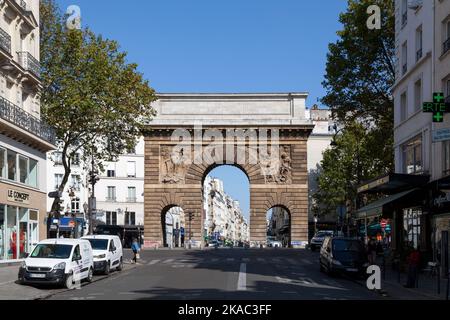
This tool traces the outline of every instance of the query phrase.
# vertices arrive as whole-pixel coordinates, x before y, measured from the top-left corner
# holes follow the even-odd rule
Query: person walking
[[[131,247],[132,250],[134,255],[133,260],[133,261],[136,265],[138,259],[140,258],[139,255],[140,250],[140,246],[136,238],[133,238],[132,244]]]
[[[376,264],[377,246],[377,245],[374,239],[372,238],[369,240],[367,254],[368,252],[368,258],[370,265],[374,265]]]
[[[417,280],[418,270],[420,262],[420,254],[419,250],[414,248],[407,258],[408,268],[408,277],[407,284],[404,286],[407,288],[416,288],[417,286]]]

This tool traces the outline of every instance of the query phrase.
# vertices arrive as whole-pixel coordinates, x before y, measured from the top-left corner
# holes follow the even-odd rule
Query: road
[[[333,278],[321,273],[317,264],[318,254],[305,250],[265,249],[261,250],[227,249],[198,251],[142,251],[140,264],[135,268],[119,273],[114,273],[108,278],[84,286],[79,290],[67,291],[53,295],[48,299],[57,300],[138,300],[153,299],[176,300],[198,300],[202,299],[221,300],[245,300],[249,299],[280,300],[365,300],[380,299],[379,295],[369,291],[359,283],[339,277]]]

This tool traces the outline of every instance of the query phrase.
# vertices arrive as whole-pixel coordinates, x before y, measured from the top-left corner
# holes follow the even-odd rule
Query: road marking
[[[257,258],[257,261],[260,262],[265,262],[267,261],[263,258]]]
[[[312,265],[314,264],[310,261],[306,259],[302,259],[302,262],[305,264]]]
[[[289,258],[290,259],[285,259],[291,264],[298,264],[298,263],[295,259]]]
[[[233,258],[227,258],[228,263],[229,262],[232,262],[236,260]]]
[[[278,264],[282,263],[280,258],[272,258],[272,260],[274,263],[278,263]]]
[[[243,258],[242,261],[245,262],[250,262],[250,259],[248,258]]]
[[[282,278],[278,276],[276,278],[278,282],[283,283],[290,283],[294,280],[286,278]]]
[[[138,293],[132,292],[120,292],[119,295],[135,295]]]
[[[240,291],[245,291],[247,290],[246,283],[246,263],[241,263],[240,268],[239,276],[238,281],[237,290]]]
[[[158,259],[157,260],[153,260],[148,263],[148,265],[153,265],[158,263],[159,262],[161,261]]]
[[[216,262],[220,260],[218,258],[214,258],[210,260],[212,261],[210,262]]]
[[[3,283],[0,283],[0,286],[13,283],[16,281],[14,280],[6,282]]]
[[[170,263],[174,261],[174,259],[168,259],[162,262],[165,264],[166,264]]]

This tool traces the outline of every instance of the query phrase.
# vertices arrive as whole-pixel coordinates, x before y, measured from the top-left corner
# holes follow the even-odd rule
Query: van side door
[[[109,247],[108,249],[110,254],[111,260],[111,268],[114,268],[118,266],[119,262],[118,255],[118,251],[116,247],[113,239],[110,239],[109,242]]]
[[[71,264],[73,273],[73,275],[75,282],[80,281],[83,279],[82,274],[83,265],[82,260],[80,245],[76,245],[73,251]]]

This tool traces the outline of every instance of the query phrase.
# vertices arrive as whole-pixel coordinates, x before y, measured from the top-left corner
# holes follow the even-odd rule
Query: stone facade
[[[244,171],[250,181],[250,242],[255,245],[265,244],[267,231],[266,216],[267,211],[276,206],[282,206],[288,209],[292,217],[291,244],[295,247],[304,246],[308,240],[308,182],[307,159],[307,140],[313,128],[312,124],[304,119],[304,106],[305,94],[278,94],[274,96],[266,95],[238,95],[226,95],[222,97],[201,96],[189,97],[183,94],[183,99],[189,99],[192,107],[193,100],[202,106],[202,113],[207,120],[201,121],[201,133],[194,129],[198,124],[198,120],[185,121],[190,117],[181,117],[180,121],[162,116],[151,122],[144,133],[145,141],[145,201],[144,205],[145,217],[145,247],[162,246],[161,215],[174,206],[180,206],[187,216],[191,212],[194,218],[190,223],[186,218],[187,232],[187,240],[191,228],[193,246],[201,247],[203,226],[203,181],[212,169],[223,164],[234,164]],[[173,132],[182,129],[193,137],[199,134],[203,136],[208,129],[213,129],[226,137],[227,130],[243,129],[278,130],[279,134],[280,153],[279,162],[275,163],[277,170],[271,171],[271,175],[264,174],[267,167],[263,160],[256,164],[247,157],[245,163],[238,164],[237,143],[235,139],[224,138],[223,152],[216,152],[214,162],[198,164],[186,161],[198,145],[186,143],[185,148],[173,148],[180,143],[172,139]],[[238,121],[233,115],[226,115],[222,109],[218,110],[218,104],[225,110],[228,102],[234,108],[241,104],[241,110],[246,110],[245,105],[250,104],[250,111],[259,101],[265,103],[267,111],[258,113],[267,115],[259,119],[256,114],[246,125],[242,119],[249,119],[243,113]],[[160,113],[162,105],[173,111],[183,104],[178,101],[176,96],[161,96],[157,109]],[[281,116],[274,120],[270,120],[270,108],[277,105],[277,101],[283,106],[287,107],[284,114],[282,108],[274,108]],[[258,146],[253,145],[251,141],[246,141],[244,146],[256,148],[258,155],[263,154]],[[234,161],[227,161],[226,154],[229,149],[234,150]],[[202,142],[203,147],[209,146],[207,142]]]

